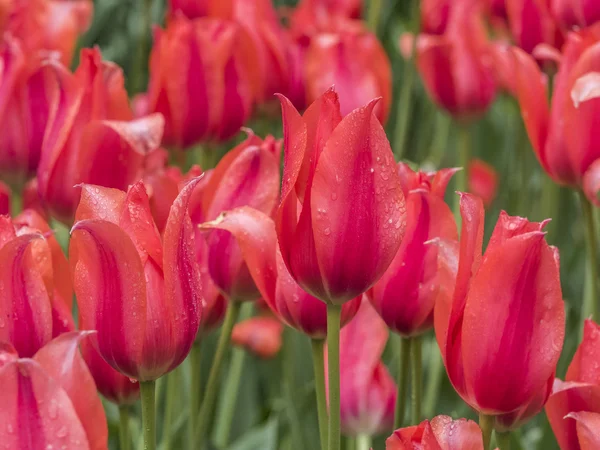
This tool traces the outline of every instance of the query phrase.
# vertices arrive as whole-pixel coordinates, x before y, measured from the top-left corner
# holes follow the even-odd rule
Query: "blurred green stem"
[[[378,27],[381,15],[382,0],[371,0],[369,3],[368,12],[367,23],[369,27],[375,35],[377,35]]]
[[[456,185],[456,191],[461,192],[467,192],[468,188],[468,169],[471,153],[471,130],[465,125],[460,125],[458,128],[457,157],[457,167],[463,168],[455,175]],[[460,212],[460,195],[455,197],[454,214],[459,231],[462,224]]]
[[[366,434],[359,434],[356,438],[356,450],[370,450],[371,448],[372,443],[372,439],[370,435]]]
[[[195,341],[190,352],[190,370],[191,374],[190,379],[190,395],[189,406],[188,429],[188,442],[187,444],[188,450],[194,450],[195,434],[195,419],[197,416],[200,402],[201,380],[201,351],[200,342]]]
[[[167,449],[171,448],[171,443],[173,420],[174,410],[178,389],[179,391],[180,386],[178,378],[178,369],[176,369],[165,376],[167,383],[165,398],[165,409],[163,423],[164,423],[163,430],[163,437],[161,443],[162,446]]]
[[[441,167],[447,147],[450,128],[452,121],[450,117],[439,109],[436,113],[434,136],[430,151],[429,160],[437,169]]]
[[[597,302],[599,297],[598,280],[598,275],[600,270],[597,251],[597,233],[594,216],[593,207],[583,192],[581,190],[579,193],[585,226],[588,252],[588,275],[591,279],[591,289],[585,292],[588,294],[584,300],[584,314],[582,314],[582,322],[586,318],[586,314],[591,314],[594,321],[599,322]]]
[[[144,442],[144,450],[156,450],[156,422],[155,399],[155,381],[145,381],[140,383],[140,392],[142,408],[142,422]]]
[[[511,448],[511,433],[509,432],[498,432],[496,431],[495,433],[497,445],[500,450],[510,450]]]
[[[15,217],[22,212],[23,207],[22,202],[22,196],[19,194],[21,193],[13,192],[11,199],[10,205],[11,211],[11,215],[13,218]]]
[[[283,343],[283,347],[281,355],[283,378],[283,393],[287,406],[287,414],[290,425],[292,440],[292,449],[303,450],[306,448],[304,441],[304,434],[302,430],[302,425],[296,408],[297,400],[295,394],[297,383],[295,375],[296,366],[295,365],[295,355],[294,340],[296,331],[289,327],[284,328]]]
[[[483,442],[483,450],[489,450],[490,446],[492,433],[493,429],[494,420],[493,416],[484,415],[484,414],[479,413],[479,425],[482,432]]]
[[[129,450],[130,448],[129,418],[129,409],[128,405],[119,405],[119,430],[120,450]]]
[[[326,398],[324,359],[324,351],[325,341],[321,339],[311,339],[312,350],[312,354],[316,396],[318,415],[320,437],[322,450],[327,450],[328,428],[328,418]]]
[[[134,59],[134,66],[132,70],[131,84],[130,91],[132,94],[144,91],[144,74],[147,68],[147,57],[149,46],[149,40],[152,24],[151,10],[152,6],[152,0],[140,0],[141,16],[142,21],[138,44],[137,48],[137,52]]]
[[[340,332],[341,306],[337,305],[327,304],[327,338],[328,360],[329,394],[329,413],[328,450],[340,450],[340,349]]]
[[[399,363],[397,379],[397,390],[398,388],[396,403],[394,429],[397,429],[401,427],[404,421],[404,416],[406,404],[408,381],[408,376],[410,364],[410,340],[400,336],[399,357]]]
[[[436,341],[434,336],[431,348],[431,353],[429,357],[430,364],[428,377],[424,397],[424,403],[423,410],[425,417],[433,417],[435,414],[435,409],[438,397],[440,384],[444,371],[443,361]]]
[[[222,364],[229,345],[231,334],[240,312],[242,303],[230,300],[228,303],[226,314],[221,330],[214,358],[211,366],[203,400],[201,406],[199,416],[198,416],[194,442],[196,443],[196,448],[202,448],[200,443],[206,436],[209,421],[212,415],[217,394]]]
[[[422,345],[422,340],[421,336],[418,336],[410,338],[410,351],[411,383],[411,397],[412,425],[418,425],[421,420],[422,385],[422,353],[421,349]]]

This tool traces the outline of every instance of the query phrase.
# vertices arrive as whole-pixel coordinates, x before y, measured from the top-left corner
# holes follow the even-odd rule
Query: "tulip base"
[[[482,432],[483,442],[483,450],[489,450],[491,442],[492,433],[494,425],[494,417],[486,415],[479,413],[479,425]]]
[[[340,338],[341,306],[328,304],[327,307],[327,337],[328,359],[329,399],[329,411],[328,450],[340,450],[341,435],[340,432]]]
[[[144,450],[156,450],[156,423],[155,400],[155,381],[145,381],[140,383],[140,392],[142,407],[142,417],[144,445]]]
[[[326,398],[325,382],[324,351],[325,341],[318,339],[311,339],[312,351],[313,367],[314,373],[316,397],[318,416],[321,450],[327,450],[328,430],[328,418]]]
[[[395,414],[394,429],[398,429],[402,427],[404,420],[406,405],[408,382],[408,375],[410,364],[410,340],[400,336],[399,363],[397,379],[397,387],[398,391],[397,394]]]
[[[130,450],[130,442],[131,442],[129,430],[129,407],[126,405],[119,405],[119,441],[121,450]]]

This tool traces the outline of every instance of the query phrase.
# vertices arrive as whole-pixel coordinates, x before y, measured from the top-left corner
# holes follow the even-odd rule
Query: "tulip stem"
[[[367,21],[368,26],[375,35],[377,35],[378,27],[381,14],[382,0],[371,0],[369,3]]]
[[[496,431],[495,433],[496,437],[496,442],[500,450],[510,450],[511,448],[511,436],[510,432],[500,432]]]
[[[417,336],[410,339],[410,349],[411,385],[411,395],[412,425],[418,425],[421,420],[422,384],[422,350],[421,352],[422,343],[421,336]]]
[[[479,415],[479,425],[482,432],[483,442],[483,450],[489,450],[490,446],[492,433],[493,429],[494,420],[493,416],[489,416],[481,413]]]
[[[140,384],[140,392],[142,407],[142,416],[144,445],[144,450],[156,450],[156,423],[155,400],[155,381],[142,381]]]
[[[311,339],[314,375],[319,427],[321,446],[321,450],[327,450],[328,428],[328,418],[326,398],[325,379],[324,356],[324,349],[325,341],[321,339]]]
[[[370,435],[366,434],[359,434],[356,438],[356,450],[370,450],[371,448],[372,443],[372,439]]]
[[[584,308],[582,312],[582,322],[590,314],[595,322],[599,322],[597,302],[599,296],[598,277],[600,270],[597,252],[597,232],[595,223],[594,212],[591,204],[583,192],[579,192],[582,208],[583,217],[585,222],[586,233],[588,252],[588,275],[591,281],[590,285],[591,289],[587,290],[584,302]]]
[[[225,318],[221,330],[214,358],[210,369],[209,376],[205,390],[205,395],[201,405],[200,411],[197,422],[194,441],[198,444],[201,440],[205,438],[209,420],[211,418],[218,390],[221,368],[225,354],[228,348],[233,327],[235,324],[239,315],[242,303],[229,300]],[[195,448],[201,448],[200,444]]]
[[[176,369],[165,376],[167,384],[165,396],[165,409],[163,421],[164,426],[163,435],[161,442],[162,447],[167,448],[171,448],[171,442],[174,410],[175,402],[180,384],[178,379],[179,375]]]
[[[147,58],[149,35],[151,30],[152,24],[151,10],[152,6],[152,0],[142,0],[140,5],[141,13],[141,28],[137,48],[137,52],[133,60],[134,61],[134,65],[132,69],[132,73],[130,89],[130,93],[136,93],[144,90],[144,86],[143,84]]]
[[[434,417],[436,402],[438,397],[440,382],[441,382],[444,371],[443,361],[437,343],[434,338],[433,344],[431,346],[432,351],[429,357],[430,364],[428,374],[427,384],[424,397],[424,413],[426,417]]]
[[[119,430],[120,450],[129,450],[130,448],[129,418],[129,407],[126,405],[119,405]]]
[[[189,406],[188,429],[188,442],[187,444],[188,450],[194,450],[195,432],[195,423],[194,418],[197,417],[200,402],[201,380],[201,347],[199,342],[194,342],[190,354],[190,369],[191,373],[190,382],[190,397]]]
[[[394,428],[395,429],[401,428],[403,424],[407,397],[408,375],[410,364],[410,339],[400,337],[399,362],[397,380],[397,387],[398,391],[397,393]]]
[[[13,218],[15,217],[22,212],[23,200],[21,193],[15,192],[12,193],[10,205],[11,209],[11,215]]]
[[[341,306],[328,304],[327,307],[327,338],[328,360],[329,396],[329,411],[328,450],[340,450],[340,382],[340,336]]]

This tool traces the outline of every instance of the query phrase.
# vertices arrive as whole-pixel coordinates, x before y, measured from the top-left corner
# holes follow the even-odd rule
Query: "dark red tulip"
[[[134,120],[125,89],[122,71],[118,66],[101,60],[99,49],[84,49],[81,54],[81,63],[76,72],[71,75],[65,68],[55,67],[61,85],[54,97],[42,149],[42,154],[37,173],[40,196],[54,217],[65,223],[71,223],[80,195],[80,188],[73,187],[84,182],[120,189],[124,189],[141,176],[146,154],[159,146],[164,122],[160,114]]]
[[[468,190],[482,199],[486,207],[490,206],[496,198],[498,190],[498,174],[494,167],[486,162],[476,158],[474,158],[469,162],[468,171]]]
[[[406,207],[392,152],[381,124],[374,113],[377,99],[342,118],[337,94],[331,88],[311,105],[302,117],[285,97],[281,97],[284,127],[284,165],[282,197],[277,216],[277,233],[282,256],[291,275],[303,289],[324,301],[339,305],[358,296],[372,286],[386,270],[399,248],[405,226]]]
[[[12,221],[8,216],[0,216],[0,341],[10,342],[22,357],[30,357],[53,337],[75,328],[71,314],[72,296],[72,289],[67,261],[58,243],[52,235],[50,228],[41,217],[31,210],[27,210]]]
[[[0,215],[10,215],[11,211],[11,200],[12,192],[9,186],[4,183],[5,182],[0,182]]]
[[[596,22],[600,21],[600,4],[593,0],[551,0],[551,6],[552,12],[557,21],[565,28],[584,28],[592,25]]]
[[[325,303],[305,292],[290,275],[278,248],[274,222],[269,216],[249,207],[241,207],[224,213],[216,220],[200,225],[204,229],[220,229],[230,233],[238,242],[244,259],[260,293],[271,310],[285,323],[314,339],[325,339],[327,332],[327,313]],[[355,316],[360,304],[360,296],[342,305],[341,323],[342,327]]]
[[[101,355],[114,369],[127,376],[142,381],[153,380],[176,368],[187,356],[197,334],[201,316],[201,283],[194,243],[194,231],[188,213],[188,204],[198,179],[194,179],[183,189],[173,204],[162,238],[151,216],[148,196],[142,182],[135,183],[127,193],[117,190],[84,184],[70,243],[70,258],[75,290],[79,307],[81,328],[97,330],[98,334],[93,339]]]
[[[405,163],[398,163],[398,169],[407,206],[406,231],[400,247],[392,262],[384,274],[368,293],[370,299],[375,309],[392,330],[406,337],[417,335],[433,327],[433,312],[436,296],[443,280],[438,271],[437,262],[438,246],[430,242],[435,239],[454,241],[458,239],[456,225],[452,212],[444,201],[446,186],[457,169],[443,169],[436,173],[414,172]]]
[[[60,336],[47,344],[38,351],[32,359],[19,357],[15,350],[5,346],[0,351],[0,382],[4,388],[0,392],[0,401],[4,407],[0,409],[0,418],[3,424],[0,430],[0,441],[8,448],[18,450],[41,449],[89,450],[107,450],[108,431],[105,414],[92,377],[78,350],[79,343],[87,338],[88,332],[72,332]]]
[[[517,418],[509,418],[508,422],[522,421],[522,415],[530,415],[534,405],[541,409],[544,397],[553,378],[564,339],[565,315],[559,276],[558,251],[547,244],[542,230],[546,222],[534,223],[519,217],[511,217],[502,211],[483,257],[482,252],[484,213],[482,200],[470,194],[461,194],[462,231],[459,252],[455,245],[439,242],[440,271],[452,278],[456,272],[455,289],[440,289],[435,308],[435,327],[436,335],[450,380],[461,397],[476,410],[486,415],[499,416],[527,409]]]
[[[386,440],[386,450],[485,450],[483,442],[482,433],[478,425],[473,421],[464,419],[452,420],[452,418],[447,416],[438,416],[429,421],[423,421],[420,425],[408,427],[396,430],[393,435]]]
[[[598,345],[600,338],[600,326],[591,320],[585,320],[583,339],[574,356],[569,367],[564,381],[556,379],[549,399],[546,405],[546,413],[561,450],[586,450],[585,444],[581,438],[580,431],[584,432],[589,419],[600,413],[600,367],[598,363],[600,356],[600,349]],[[586,447],[590,449],[595,447]]]
[[[263,359],[270,359],[275,357],[281,348],[282,342],[283,325],[280,321],[273,317],[265,316],[259,316],[241,321],[234,326],[231,337],[232,344],[243,348]]]

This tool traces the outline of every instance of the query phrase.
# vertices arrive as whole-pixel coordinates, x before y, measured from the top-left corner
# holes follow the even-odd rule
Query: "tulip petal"
[[[87,184],[81,185],[81,194],[79,204],[75,216],[75,222],[92,219],[98,219],[108,221],[117,225],[123,209],[126,195],[122,190]]]
[[[581,450],[594,450],[600,448],[600,413],[585,412],[577,412],[571,413],[566,416],[567,418],[574,419],[577,423],[576,428]]]
[[[595,206],[600,207],[600,198],[598,198],[598,193],[600,190],[600,159],[596,159],[588,168],[584,174],[583,179],[583,189],[585,194],[589,201],[593,203]]]
[[[400,245],[405,226],[406,207],[392,152],[383,129],[373,112],[376,101],[372,101],[367,106],[357,109],[344,118],[331,135],[317,163],[311,194],[311,209],[317,213],[312,215],[312,225],[318,262],[329,301],[342,303],[364,292],[381,276],[392,260]]]
[[[77,415],[80,419],[87,436],[90,449],[106,450],[108,438],[108,431],[105,412],[101,401],[97,394],[96,386],[88,368],[79,351],[78,347],[81,341],[94,332],[72,332],[64,334],[51,341],[37,352],[33,358],[46,372],[53,380],[57,382],[70,398]]]
[[[423,448],[427,449],[431,448],[435,449],[439,445],[440,450],[483,450],[483,439],[481,431],[478,425],[473,421],[464,419],[452,420],[452,418],[447,416],[437,416],[430,421],[429,426],[425,428],[422,439]]]
[[[600,360],[600,349],[597,343],[600,338],[600,326],[588,318],[584,324],[583,339],[576,352],[567,371],[565,381],[574,381],[593,384],[600,385],[600,368],[598,364]]]

